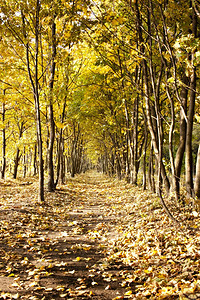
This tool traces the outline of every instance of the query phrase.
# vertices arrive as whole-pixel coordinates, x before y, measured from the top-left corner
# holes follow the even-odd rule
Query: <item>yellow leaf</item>
[[[35,282],[30,283],[29,286],[32,287],[36,286],[38,283],[34,281]]]
[[[144,270],[144,272],[147,274],[149,274],[153,271],[146,269],[148,270]]]
[[[128,291],[124,294],[125,296],[132,295],[132,291],[130,290]]]
[[[65,286],[57,286],[56,290],[59,291],[64,291],[65,290]]]
[[[18,234],[17,237],[18,239],[22,239],[23,238],[21,234]]]
[[[166,295],[166,296],[174,294],[175,290],[173,287],[163,287],[160,292],[161,295]]]
[[[76,257],[76,261],[80,261],[81,259],[81,257]]]
[[[65,125],[64,124],[59,122],[55,122],[57,127],[58,128],[63,129]]]
[[[88,251],[91,249],[91,246],[87,247],[83,247],[83,250]]]
[[[119,23],[117,19],[113,19],[111,23],[113,24],[111,25],[115,25],[113,26],[118,25],[118,23]]]

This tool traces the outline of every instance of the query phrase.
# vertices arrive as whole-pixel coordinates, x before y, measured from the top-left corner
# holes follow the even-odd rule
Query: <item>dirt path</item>
[[[177,209],[173,200],[169,198],[166,202],[171,212],[179,221],[178,227],[168,218],[161,206],[158,198],[150,193],[121,181],[113,180],[93,172],[67,179],[66,185],[59,186],[55,193],[45,193],[46,204],[40,205],[37,201],[37,183],[31,179],[0,181],[1,191],[0,202],[0,300],[11,299],[51,300],[56,299],[103,299],[107,300],[128,299],[142,300],[147,299],[165,300],[180,299],[200,299],[200,214],[190,206],[184,206]]]
[[[119,233],[119,225],[126,213],[122,198],[128,195],[127,186],[122,184],[119,188],[118,183],[98,174],[90,173],[68,180],[66,186],[60,186],[55,193],[46,193],[46,205],[37,204],[37,183],[33,183],[18,181],[11,181],[1,182],[1,192],[0,220],[1,224],[0,249],[0,283],[1,299],[107,299],[122,299],[126,289],[122,286],[117,277],[119,272],[123,272],[123,267],[115,265],[111,266],[105,259],[109,246]]]

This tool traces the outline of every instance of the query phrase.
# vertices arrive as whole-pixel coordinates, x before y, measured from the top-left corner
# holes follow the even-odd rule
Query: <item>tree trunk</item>
[[[2,121],[3,125],[2,136],[2,163],[1,178],[3,179],[5,178],[6,162],[6,139],[5,124],[4,125],[5,119],[5,103],[3,100],[2,109]],[[3,91],[3,95],[5,95],[5,88]]]
[[[158,162],[160,159],[160,155],[159,150],[160,152],[162,147],[161,143],[163,142],[159,139],[159,145],[158,145],[156,136],[155,132],[153,128],[151,112],[149,97],[148,78],[147,68],[147,64],[145,60],[144,61],[144,77],[145,93],[146,105],[146,109],[148,125],[151,137],[152,143],[154,150],[155,155]],[[170,190],[170,186],[168,176],[167,178],[165,167],[161,159],[160,164],[160,168],[163,181],[164,181],[166,191],[168,194]]]
[[[62,128],[60,131],[60,135],[58,139],[57,140],[57,170],[55,183],[55,187],[56,187],[59,181],[60,174],[61,172],[60,173],[61,169],[61,159],[62,153],[61,155],[62,149],[62,144],[61,146],[62,140]]]
[[[143,190],[146,190],[147,183],[145,182],[147,182],[146,175],[146,160],[147,154],[148,138],[148,132],[145,124],[145,133],[144,148],[143,163]]]
[[[26,178],[27,169],[28,165],[27,158],[26,149],[24,146],[23,153],[23,177]]]
[[[199,144],[197,156],[196,169],[196,174],[194,187],[195,195],[199,200],[200,198],[200,144]]]
[[[170,102],[171,110],[171,122],[169,130],[169,154],[171,167],[172,179],[172,191],[175,195],[175,198],[177,202],[179,198],[179,196],[177,184],[176,174],[175,167],[175,163],[173,151],[173,140],[174,136],[175,120],[174,100],[174,99],[170,93],[169,87],[167,86],[166,85],[166,90],[167,96]],[[168,72],[166,68],[165,72],[166,76],[166,83],[168,79]]]
[[[34,150],[33,166],[34,171],[33,175],[34,177],[37,173],[37,143],[35,143]]]
[[[55,188],[58,183],[60,175],[61,175],[61,182],[63,183],[64,180],[63,176],[63,172],[64,170],[62,165],[64,162],[64,155],[63,153],[64,149],[63,132],[63,128],[61,128],[60,131],[60,135],[58,141],[58,147],[57,164],[57,177],[55,183]],[[67,97],[65,97],[63,107],[61,119],[61,123],[65,122],[64,121],[66,105]]]
[[[39,37],[39,18],[40,6],[40,2],[41,1],[37,0],[36,9],[36,15],[35,36],[35,95],[35,109],[36,113],[37,133],[38,144],[39,164],[39,199],[42,203],[44,200],[44,171],[43,152],[42,138],[41,121],[40,112],[39,93],[39,89],[38,68],[38,57]]]
[[[151,148],[149,158],[148,173],[148,182],[150,189],[154,194],[155,192],[155,187],[154,172],[153,156],[153,146],[151,142]]]
[[[188,90],[186,87],[188,84],[188,79],[185,75],[182,80],[183,80],[184,86],[182,86],[180,96],[181,104],[182,108],[180,111],[180,130],[179,128],[180,133],[178,149],[177,150],[175,160],[175,167],[176,185],[176,189],[178,194],[178,198],[180,198],[180,182],[181,172],[184,154],[185,150],[186,136],[186,127],[187,125],[185,116],[187,115],[187,104]]]
[[[64,139],[62,139],[61,150],[61,154],[60,154],[61,156],[60,161],[61,159],[60,168],[60,175],[61,183],[64,184],[65,184],[65,180],[66,166],[65,162],[66,158],[65,160],[64,149]]]
[[[54,191],[55,187],[54,180],[54,168],[53,155],[53,151],[55,135],[55,128],[53,112],[53,105],[49,105],[49,121],[50,133],[49,140],[48,155],[48,159],[47,163],[48,167],[48,184],[47,182],[48,191],[50,192]]]
[[[50,192],[54,191],[55,187],[54,180],[54,168],[53,155],[53,151],[55,136],[55,127],[53,109],[53,90],[55,71],[55,67],[56,47],[56,26],[55,21],[53,18],[52,27],[52,60],[50,73],[49,90],[49,107],[48,105],[49,113],[49,125],[50,135],[49,139],[48,156],[48,181],[47,185],[48,187],[48,191]]]
[[[14,168],[13,178],[15,179],[17,178],[17,174],[18,168],[20,157],[20,150],[17,146],[15,161]],[[19,132],[19,141],[22,136],[23,134],[24,125],[22,121],[21,126],[18,124]]]
[[[16,153],[14,164],[14,168],[13,177],[15,180],[17,177],[17,173],[19,164],[20,156],[20,152],[19,148],[17,148]]]
[[[194,192],[193,173],[193,167],[192,146],[192,139],[193,123],[195,106],[196,90],[196,67],[194,64],[194,60],[195,50],[191,55],[191,60],[192,70],[190,78],[190,84],[189,101],[190,99],[189,105],[187,121],[186,142],[186,154],[185,158],[186,184],[187,198],[194,196]],[[194,37],[197,37],[197,16],[195,11],[192,7],[193,30]]]
[[[36,3],[35,25],[34,29],[35,31],[35,62],[34,67],[35,75],[33,79],[33,77],[31,69],[30,58],[30,53],[29,44],[27,36],[25,16],[24,15],[22,10],[21,12],[23,28],[23,33],[26,43],[25,41],[26,51],[26,57],[27,69],[33,92],[33,94],[35,105],[36,122],[37,138],[38,147],[39,165],[39,191],[38,195],[39,201],[43,202],[44,200],[44,172],[43,151],[42,139],[41,122],[40,111],[39,92],[39,88],[38,67],[39,43],[39,22],[40,4],[40,0],[37,0]]]

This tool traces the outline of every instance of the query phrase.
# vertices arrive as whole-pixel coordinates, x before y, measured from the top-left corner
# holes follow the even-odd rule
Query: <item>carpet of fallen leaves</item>
[[[167,216],[163,210],[157,197],[148,192],[121,181],[114,180],[94,172],[90,172],[73,178],[68,178],[66,184],[58,187],[55,193],[45,192],[45,204],[37,203],[37,182],[31,178],[23,180],[1,180],[0,213],[0,299],[96,299],[200,299],[200,233],[199,229],[200,221],[199,213],[189,205],[177,208],[172,199],[167,203],[171,211],[180,223],[175,225]]]

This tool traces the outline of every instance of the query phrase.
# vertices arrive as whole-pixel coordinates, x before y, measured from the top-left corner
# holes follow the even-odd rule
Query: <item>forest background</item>
[[[59,180],[63,183],[68,172],[73,176],[94,166],[100,171],[120,179],[124,178],[130,183],[147,188],[159,195],[167,212],[162,196],[171,194],[176,201],[193,198],[198,202],[200,195],[200,115],[199,104],[200,28],[200,9],[198,1],[153,0],[89,1],[36,0],[24,1],[1,0],[0,9],[0,27],[1,32],[0,45],[0,89],[1,117],[0,126],[2,135],[1,144],[1,177],[11,176],[39,176],[39,200],[44,202],[44,187],[47,186],[48,191],[54,191]]]

